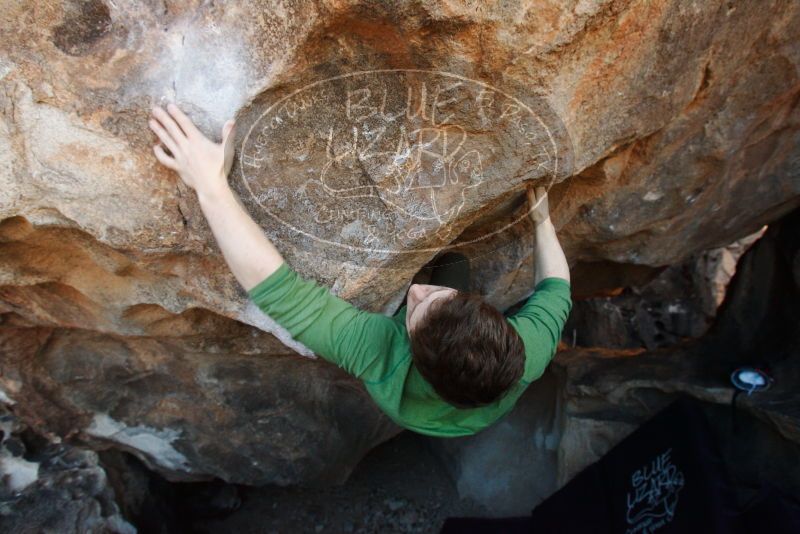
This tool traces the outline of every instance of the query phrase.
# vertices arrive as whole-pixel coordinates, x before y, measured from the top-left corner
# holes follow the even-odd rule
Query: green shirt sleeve
[[[549,277],[540,281],[536,286],[533,293],[519,311],[507,319],[520,335],[525,347],[526,359],[525,370],[522,381],[528,383],[539,378],[555,354],[565,324],[572,307],[571,286],[567,280],[559,277]]]
[[[399,323],[386,316],[361,310],[335,295],[327,288],[311,280],[304,279],[284,262],[278,269],[248,291],[249,297],[260,309],[288,331],[297,340],[321,357],[339,366],[352,375],[362,379],[375,379],[388,372],[386,355],[390,347],[402,333]]]

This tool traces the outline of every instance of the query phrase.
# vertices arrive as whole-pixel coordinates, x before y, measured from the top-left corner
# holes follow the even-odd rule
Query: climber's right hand
[[[539,186],[535,187],[529,184],[526,191],[529,204],[529,215],[536,225],[537,225],[545,221],[549,218],[549,209],[547,193],[545,187]]]

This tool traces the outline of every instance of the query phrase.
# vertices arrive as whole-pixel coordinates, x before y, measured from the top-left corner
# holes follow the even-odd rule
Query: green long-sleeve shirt
[[[524,342],[526,360],[523,378],[500,399],[491,404],[474,408],[457,408],[444,401],[421,375],[413,364],[405,321],[406,305],[392,317],[358,309],[314,281],[304,279],[284,262],[280,267],[248,292],[249,297],[259,308],[287,330],[291,335],[319,356],[337,365],[361,380],[378,406],[399,425],[420,433],[434,436],[449,437],[473,434],[488,426],[508,412],[530,383],[540,377],[554,355],[565,323],[572,306],[570,284],[566,279],[551,277],[540,281],[531,296],[517,313],[507,318]]]

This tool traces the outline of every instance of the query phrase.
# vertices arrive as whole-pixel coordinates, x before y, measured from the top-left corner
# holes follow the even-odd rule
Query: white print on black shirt
[[[629,527],[626,534],[651,533],[672,520],[674,515],[680,489],[684,486],[684,476],[670,460],[671,447],[652,460],[649,465],[644,466],[636,470],[631,477],[632,490],[627,493],[627,512],[626,517]]]

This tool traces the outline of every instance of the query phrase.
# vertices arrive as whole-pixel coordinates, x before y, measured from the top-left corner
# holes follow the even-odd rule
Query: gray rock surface
[[[137,530],[123,518],[115,501],[114,492],[109,485],[104,469],[100,466],[96,452],[62,443],[51,443],[39,438],[35,444],[27,444],[22,435],[27,429],[6,409],[2,406],[0,418],[2,437],[0,445],[0,531],[20,533],[26,532],[91,533],[135,534]],[[32,437],[28,433],[27,442]]]
[[[77,438],[97,449],[112,447],[130,452],[171,480],[206,480],[214,476],[227,481],[251,484],[334,484],[343,482],[359,459],[373,447],[401,430],[371,403],[367,392],[341,369],[321,361],[296,356],[269,335],[255,332],[235,324],[226,339],[203,336],[122,337],[85,330],[8,326],[0,331],[0,345],[7,351],[0,363],[0,382],[14,404],[16,414],[45,436]]]

